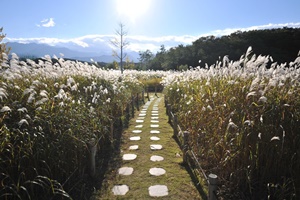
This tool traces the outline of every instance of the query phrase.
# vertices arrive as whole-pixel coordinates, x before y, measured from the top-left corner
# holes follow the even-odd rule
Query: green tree
[[[113,56],[120,60],[120,68],[122,75],[124,70],[123,66],[123,62],[124,58],[128,55],[125,53],[124,52],[124,48],[126,48],[129,44],[129,43],[125,38],[127,35],[127,31],[124,30],[125,26],[122,22],[119,23],[119,27],[115,32],[116,37],[112,40],[111,39],[111,44],[118,49],[118,50],[113,50]],[[119,50],[119,52],[117,51]]]
[[[145,51],[141,51],[139,52],[141,68],[144,69],[149,69],[149,66],[150,62],[154,57],[153,53],[148,49]]]
[[[3,28],[4,27],[0,28],[0,62],[2,61],[3,57],[3,53],[8,54],[9,54],[10,48],[7,48],[5,43],[2,43],[2,41],[6,36],[7,35],[2,33],[3,29]]]

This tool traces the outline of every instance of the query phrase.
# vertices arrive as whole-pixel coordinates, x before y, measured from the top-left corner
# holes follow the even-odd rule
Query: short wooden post
[[[187,160],[188,153],[189,147],[188,141],[189,133],[188,131],[184,131],[183,136],[184,137],[183,140],[183,163],[186,164],[188,163]]]
[[[168,110],[168,114],[167,112],[168,117],[168,121],[170,124],[171,120],[171,104],[168,104],[167,106]]]
[[[177,137],[178,133],[178,125],[177,116],[178,115],[174,114],[173,127],[173,131],[174,129],[173,135]]]
[[[209,174],[208,178],[209,180],[209,200],[216,200],[217,198],[216,194],[217,186],[217,177],[218,179],[217,175],[213,174]]]
[[[145,93],[143,89],[142,94],[142,101],[144,105],[145,103],[144,97],[145,99],[144,94]]]
[[[136,98],[137,110],[138,112],[139,110],[139,96],[137,92]]]
[[[131,105],[132,109],[132,118],[134,118],[134,96],[132,95]]]
[[[150,100],[149,91],[149,87],[147,87],[147,96],[149,102]]]
[[[127,128],[129,123],[130,117],[130,113],[129,104],[127,104],[126,107],[125,116],[126,114],[126,126]]]
[[[87,145],[89,154],[88,158],[89,156],[89,175],[92,177],[94,177],[96,172],[95,158],[97,150],[97,144],[95,139],[93,137],[88,143],[87,141]]]

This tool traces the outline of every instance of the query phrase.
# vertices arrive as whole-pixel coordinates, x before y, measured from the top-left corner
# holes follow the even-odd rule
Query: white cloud
[[[41,24],[37,24],[38,27],[42,27],[40,26],[48,28],[50,27],[54,27],[55,25],[54,19],[52,18],[48,18],[50,19],[44,19],[39,23]]]
[[[178,44],[188,45],[199,38],[211,35],[218,36],[228,35],[237,31],[246,31],[264,29],[268,29],[286,27],[300,28],[300,22],[298,23],[270,24],[254,26],[243,28],[229,28],[221,30],[215,30],[204,34],[196,35],[169,36],[153,37],[137,35],[128,35],[127,39],[130,44],[127,48],[129,50],[138,52],[139,51],[144,51],[148,49],[154,53],[155,53],[159,50],[161,45],[164,45],[166,49],[173,47],[180,45]],[[7,37],[3,39],[7,42],[33,43],[38,43],[47,44],[52,46],[56,46],[56,45],[70,48],[76,50],[97,51],[104,50],[103,49],[107,52],[111,51],[111,47],[110,42],[116,35],[86,35],[81,37],[65,39],[53,38],[9,38]],[[51,23],[55,24],[52,17],[51,19],[42,20],[42,25],[50,27]]]

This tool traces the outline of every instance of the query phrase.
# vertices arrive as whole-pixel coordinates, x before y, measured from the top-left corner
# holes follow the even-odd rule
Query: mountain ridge
[[[61,54],[63,54],[63,57],[66,58],[90,62],[92,58],[94,61],[101,62],[109,63],[115,61],[113,60],[117,60],[114,56],[110,55],[107,54],[107,51],[98,52],[88,51],[88,49],[85,51],[76,50],[61,46],[51,46],[46,44],[30,43],[8,42],[6,46],[11,48],[10,54],[11,53],[15,53],[20,57],[29,57],[37,58],[42,57],[46,55],[61,57]],[[130,51],[127,52],[127,53],[130,60],[135,61],[133,62],[138,62],[138,58],[139,56],[138,52]]]

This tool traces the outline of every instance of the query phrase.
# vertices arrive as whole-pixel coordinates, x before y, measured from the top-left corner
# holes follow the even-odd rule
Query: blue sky
[[[33,42],[46,43],[52,45],[72,43],[83,48],[91,47],[93,42],[107,42],[107,37],[113,36],[115,31],[118,27],[118,24],[121,20],[125,25],[128,32],[128,37],[132,42],[130,48],[136,50],[146,48],[154,50],[162,44],[166,44],[170,47],[177,44],[189,44],[193,41],[202,36],[213,35],[217,36],[231,33],[237,30],[247,30],[269,28],[276,28],[284,26],[296,27],[300,27],[300,0],[254,0],[250,1],[234,0],[84,0],[1,0],[0,27],[4,28],[3,32],[7,35],[6,41]]]

